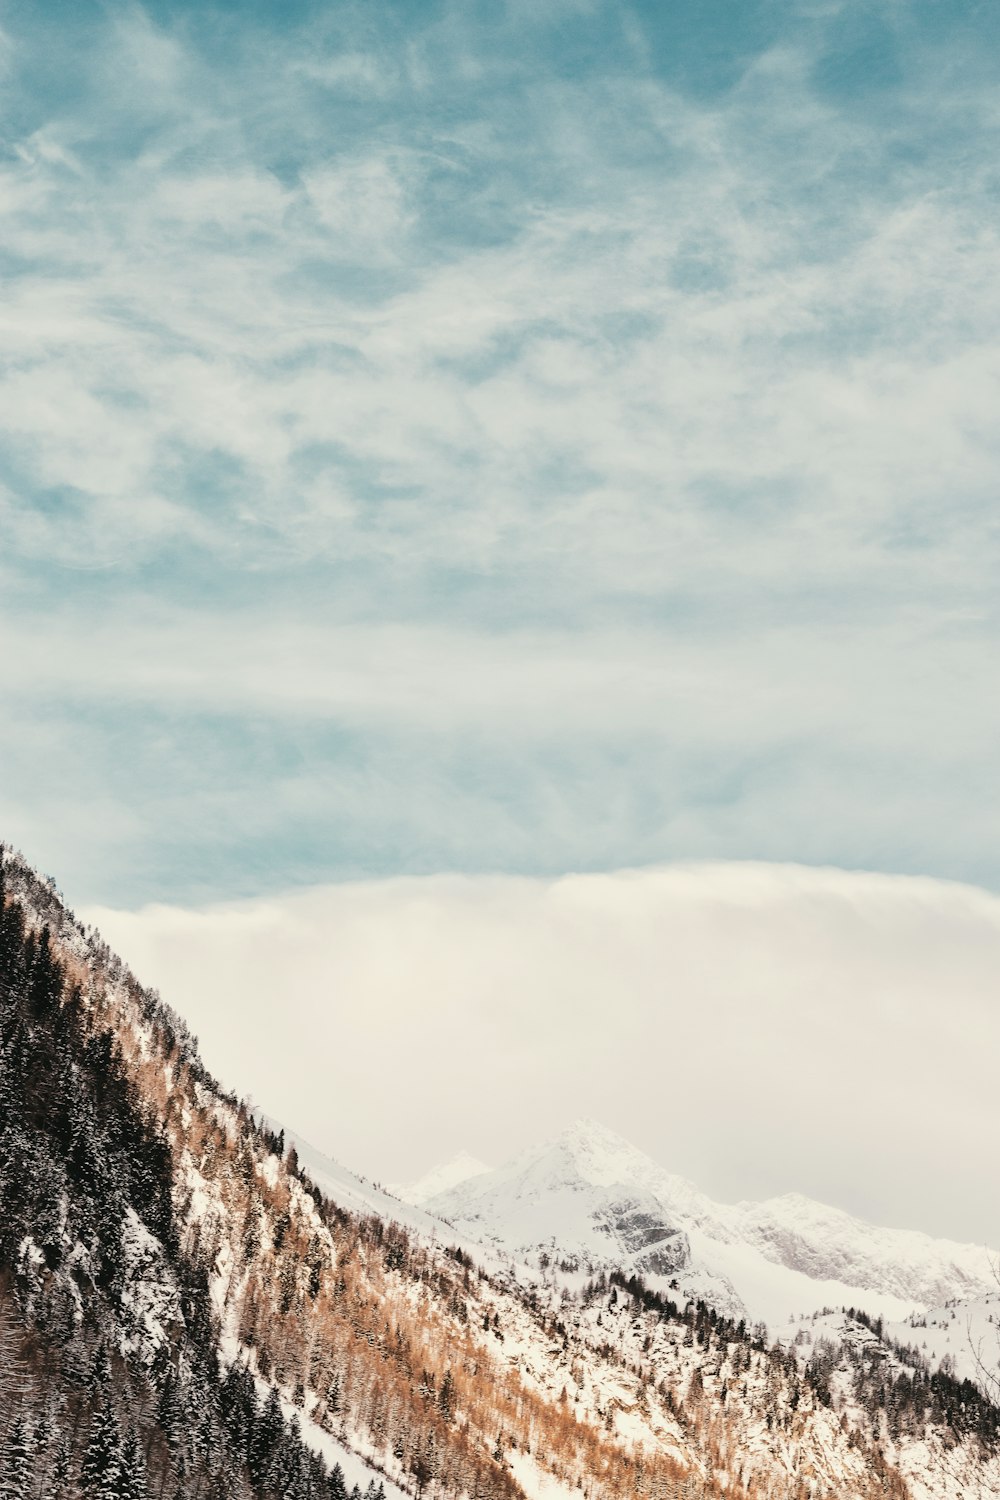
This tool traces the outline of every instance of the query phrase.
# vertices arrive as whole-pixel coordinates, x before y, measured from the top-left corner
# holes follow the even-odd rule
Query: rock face
[[[650,1194],[614,1199],[609,1205],[605,1216],[599,1211],[594,1214],[595,1226],[602,1229],[628,1253],[636,1270],[649,1275],[669,1276],[690,1263],[690,1245],[686,1235],[668,1222],[656,1201]]]

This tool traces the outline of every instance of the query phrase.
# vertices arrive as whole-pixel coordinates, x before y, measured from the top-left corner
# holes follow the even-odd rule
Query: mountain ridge
[[[886,1313],[897,1318],[950,1299],[980,1296],[994,1287],[994,1257],[986,1248],[878,1226],[798,1192],[730,1205],[716,1203],[686,1179],[669,1172],[609,1128],[584,1117],[536,1146],[528,1147],[491,1172],[480,1173],[423,1199],[423,1206],[466,1233],[477,1234],[517,1257],[536,1255],[552,1246],[593,1269],[613,1264],[642,1271],[641,1258],[623,1230],[629,1204],[662,1230],[661,1239],[685,1236],[689,1252],[682,1256],[679,1238],[672,1265],[651,1273],[700,1272],[697,1293],[712,1295],[703,1278],[716,1278],[719,1305],[732,1305],[723,1288],[727,1282],[750,1317],[766,1315],[761,1292],[754,1287],[753,1257],[817,1284],[816,1300],[789,1305],[788,1312],[811,1312],[830,1301],[830,1285],[835,1283],[852,1303],[874,1296]]]

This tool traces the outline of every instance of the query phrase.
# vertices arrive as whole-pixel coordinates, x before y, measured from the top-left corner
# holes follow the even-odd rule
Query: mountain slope
[[[141,1082],[155,1055],[171,1070],[199,1074],[189,1037],[179,1020],[138,989],[116,961],[75,925],[49,887],[6,858],[0,862],[0,1365],[0,1493],[12,1500],[42,1492],[58,1498],[82,1492],[109,1500],[144,1500],[149,1495],[186,1494],[193,1474],[206,1494],[269,1497],[291,1493],[345,1499],[343,1475],[315,1459],[277,1405],[260,1400],[251,1375],[243,1367],[220,1368],[207,1266],[190,1239],[170,1139]],[[135,1023],[128,1033],[116,1022],[126,1006]]]
[[[143,1122],[111,1131],[115,1140],[150,1139],[158,1146],[157,1204],[167,1188],[170,1210],[170,1253],[139,1213],[141,1253],[124,1276],[80,1284],[77,1266],[128,1257],[129,1203],[120,1196],[111,1200],[96,1247],[64,1212],[57,1233],[66,1240],[50,1265],[46,1225],[53,1194],[23,1194],[5,1260],[25,1341],[45,1335],[61,1306],[74,1305],[123,1360],[142,1343],[140,1404],[147,1410],[205,1408],[212,1369],[234,1388],[249,1437],[221,1484],[227,1493],[270,1494],[270,1470],[251,1463],[259,1417],[272,1451],[292,1443],[282,1419],[296,1410],[307,1442],[323,1450],[340,1440],[409,1490],[516,1498],[532,1474],[536,1487],[587,1475],[603,1494],[652,1494],[698,1471],[697,1456],[639,1455],[633,1443],[574,1417],[506,1359],[498,1326],[526,1320],[539,1344],[549,1337],[539,1315],[470,1266],[464,1255],[358,1204],[355,1212],[324,1196],[283,1142],[205,1074],[183,1025],[92,934],[81,931],[52,888],[15,857],[7,857],[8,925],[27,932],[26,944],[52,953],[52,978],[45,992],[55,1027],[73,1016],[81,1052],[97,1060],[82,1084],[85,1100],[120,1076]],[[206,1468],[217,1446],[214,1428],[188,1453],[185,1425],[170,1418],[176,1441],[155,1424],[143,1426],[162,1488],[199,1468],[199,1488],[216,1482]],[[2,992],[5,1030],[22,1046],[25,986],[16,978]],[[6,1163],[29,1151],[44,1122],[32,1116],[3,1137]],[[98,1413],[60,1393],[62,1420],[97,1429]],[[23,1057],[6,1049],[4,1077],[11,1093],[26,1075]],[[179,1315],[154,1318],[143,1302],[153,1287]],[[64,1170],[57,1198],[75,1206],[79,1190],[72,1171]],[[181,1270],[196,1292],[172,1296]],[[311,1495],[322,1480],[309,1472],[297,1486]],[[54,1050],[37,1036],[36,1055],[47,1064]],[[124,1389],[117,1404],[124,1412],[136,1394]],[[515,1449],[520,1482],[504,1453]],[[16,1202],[11,1181],[4,1181],[5,1201]],[[20,1440],[16,1424],[4,1435],[8,1444]]]

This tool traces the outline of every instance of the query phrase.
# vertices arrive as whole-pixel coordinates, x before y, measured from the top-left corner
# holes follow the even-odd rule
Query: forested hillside
[[[3,1498],[76,1493],[128,1500],[165,1495],[328,1497],[343,1500],[345,1482],[302,1444],[294,1424],[286,1422],[276,1398],[262,1401],[244,1365],[221,1369],[206,1266],[194,1253],[175,1208],[175,1157],[162,1120],[140,1090],[136,1051],[125,1060],[120,1009],[109,1005],[107,986],[115,967],[99,947],[85,948],[57,909],[62,942],[53,942],[53,927],[35,925],[18,899],[8,899],[0,865],[0,1409],[3,1419]],[[161,1005],[126,982],[151,1055],[195,1068],[189,1037]],[[97,961],[82,965],[74,949]],[[44,888],[31,888],[47,904]]]

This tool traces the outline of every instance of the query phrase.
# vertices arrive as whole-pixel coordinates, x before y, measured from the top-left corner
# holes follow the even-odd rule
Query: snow
[[[935,1239],[921,1232],[877,1227],[796,1193],[754,1204],[744,1203],[729,1211],[729,1221],[741,1238],[758,1247],[765,1256],[813,1277],[827,1277],[867,1291],[886,1293],[916,1305],[953,1297],[977,1295],[989,1286],[992,1278],[990,1254],[982,1247]]]
[[[506,1456],[507,1465],[529,1500],[580,1500],[580,1490],[563,1482],[541,1468],[529,1454],[516,1449]]]
[[[427,1201],[427,1207],[464,1231],[522,1256],[542,1250],[557,1258],[600,1264],[629,1264],[651,1247],[672,1240],[678,1232],[651,1194],[616,1173],[594,1138],[587,1132],[570,1131],[539,1149],[525,1152],[503,1167],[476,1175]]]
[[[302,1411],[283,1399],[282,1406],[286,1420],[294,1416],[298,1420],[303,1441],[322,1456],[329,1467],[339,1463],[349,1491],[357,1484],[363,1494],[372,1480],[384,1486],[386,1500],[412,1500],[411,1496],[342,1441],[302,1416]]]
[[[384,1486],[386,1500],[412,1500],[412,1496],[391,1480],[367,1458],[347,1445],[344,1440],[335,1436],[311,1420],[307,1414],[279,1390],[278,1398],[285,1421],[297,1423],[304,1444],[323,1458],[329,1469],[339,1463],[349,1491],[357,1484],[363,1495],[371,1481]],[[255,1372],[253,1376],[259,1402],[265,1403],[273,1387]]]
[[[495,1263],[495,1258],[473,1238],[469,1238],[437,1216],[410,1202],[405,1202],[388,1190],[349,1170],[314,1146],[303,1137],[271,1118],[258,1113],[257,1118],[276,1134],[283,1130],[286,1146],[294,1146],[301,1166],[325,1197],[347,1211],[363,1215],[373,1214],[401,1225],[425,1240],[456,1246],[475,1254],[485,1264]],[[276,1174],[279,1165],[273,1156],[267,1159]]]
[[[401,1200],[416,1206],[421,1206],[431,1198],[491,1169],[487,1165],[466,1151],[461,1150],[454,1157],[432,1169],[414,1183],[407,1185],[391,1185],[388,1190]]]
[[[901,1321],[891,1321],[886,1324],[886,1334],[901,1344],[913,1347],[934,1366],[947,1357],[951,1360],[956,1376],[982,1383],[985,1374],[995,1394],[1000,1388],[1000,1288],[979,1297],[957,1300],[929,1308],[920,1316]]]
[[[795,1193],[757,1203],[716,1204],[687,1180],[670,1173],[616,1134],[592,1120],[581,1120],[558,1136],[524,1152],[500,1167],[470,1175],[425,1200],[425,1208],[447,1220],[460,1232],[536,1266],[542,1256],[592,1269],[620,1267],[683,1295],[706,1298],[724,1311],[777,1327],[791,1317],[852,1304],[897,1323],[949,1299],[979,1297],[996,1290],[990,1253],[981,1247],[934,1239],[919,1232],[881,1228]]]
[[[692,1263],[706,1272],[707,1300],[712,1301],[711,1282],[725,1282],[734,1289],[751,1320],[764,1322],[773,1336],[779,1334],[790,1319],[818,1312],[827,1307],[837,1308],[860,1305],[874,1316],[900,1320],[910,1316],[914,1303],[887,1293],[867,1291],[831,1277],[810,1277],[804,1272],[767,1258],[752,1244],[720,1241],[702,1230],[691,1230]]]
[[[162,1246],[141,1221],[133,1208],[129,1205],[122,1227],[122,1242],[126,1271],[121,1302],[135,1330],[125,1346],[134,1350],[141,1349],[149,1359],[158,1349],[169,1344],[171,1335],[183,1322],[179,1289],[166,1267]]]

